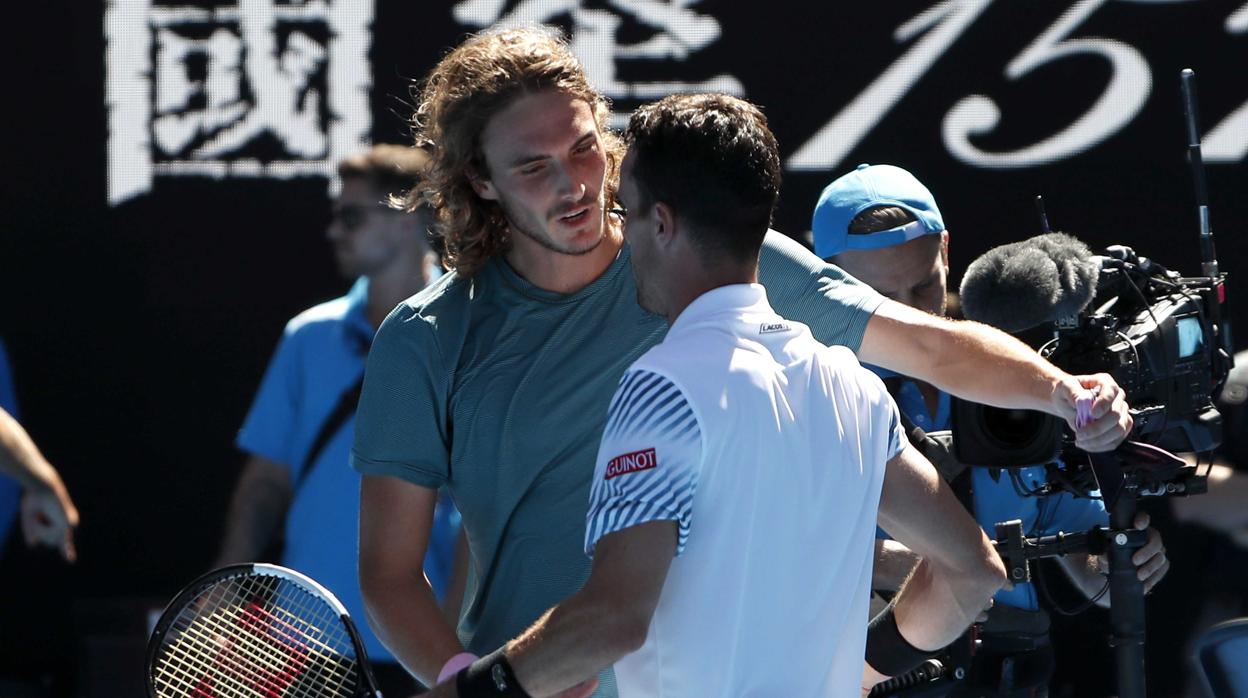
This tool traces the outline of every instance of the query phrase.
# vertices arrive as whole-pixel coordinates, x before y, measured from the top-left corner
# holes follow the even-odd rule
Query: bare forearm
[[[861,357],[866,361],[927,382],[946,392],[974,401],[997,406],[1051,411],[1051,395],[1065,375],[1020,341],[996,329],[975,322],[947,320],[889,301],[881,306],[869,323],[860,352]]]
[[[221,549],[216,562],[217,567],[254,560],[261,555],[271,542],[282,524],[291,499],[289,487],[270,478],[258,476],[246,467],[232,496]]]
[[[897,591],[910,574],[919,561],[919,556],[897,541],[891,540],[877,540],[873,571],[872,589],[882,591]]]
[[[609,602],[582,591],[546,613],[526,632],[508,644],[505,651],[520,683],[533,696],[553,695],[589,679],[624,656],[637,649],[644,640],[649,617],[642,618],[611,606]]]
[[[6,412],[0,409],[0,472],[10,475],[20,483],[23,489],[20,511],[21,528],[27,545],[43,544],[59,548],[67,561],[72,562],[76,560],[76,550],[73,541],[73,529],[78,525],[79,515],[66,487],[55,468],[45,459],[24,429]]]
[[[456,626],[462,609],[467,578],[470,553],[470,549],[465,531],[461,528],[457,537],[456,549],[452,563],[451,574],[444,591],[442,607],[443,614],[448,624],[452,627]]]
[[[22,426],[7,413],[0,409],[0,472],[10,476],[20,483],[26,489],[56,489],[61,486],[61,480],[55,470],[47,461]]]
[[[903,586],[896,599],[895,617],[902,635],[914,646],[926,650],[935,650],[955,639],[972,621],[1006,580],[1004,567],[986,536],[929,463],[911,445],[905,445],[900,453],[888,462],[878,518],[881,526],[923,559]]]
[[[943,390],[990,405],[1051,411],[1052,394],[1066,374],[1017,339],[985,325],[963,321],[950,321],[955,337],[946,349],[941,379],[948,382],[938,386]]]
[[[942,390],[969,400],[998,407],[1040,410],[1064,419],[1075,432],[1077,447],[1095,452],[1114,450],[1130,433],[1134,423],[1121,388],[1109,374],[1072,376],[1049,363],[1020,341],[998,330],[978,323],[946,320],[888,300],[879,306],[868,323],[858,355],[865,361],[929,383]]]
[[[585,682],[592,681],[597,672],[644,645],[677,545],[677,523],[673,520],[654,520],[608,534],[598,541],[590,577],[580,591],[545,614],[523,634],[504,648],[521,686],[534,696],[548,696],[575,687],[577,691],[588,690]]]
[[[448,624],[426,579],[418,574],[372,578],[361,569],[361,584],[369,623],[382,642],[405,668],[427,686],[433,686],[442,667],[449,658],[464,650],[452,626]]]
[[[959,575],[937,567],[924,560],[916,568],[895,599],[895,613],[899,631],[910,644],[920,649],[931,651],[947,646],[968,628],[999,587],[991,577]]]

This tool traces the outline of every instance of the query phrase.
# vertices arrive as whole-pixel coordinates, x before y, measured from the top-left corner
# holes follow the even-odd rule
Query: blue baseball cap
[[[896,166],[861,164],[854,170],[836,179],[824,189],[815,208],[812,223],[813,240],[816,254],[825,259],[849,249],[869,250],[893,246],[929,234],[937,234],[945,230],[941,214],[930,191],[909,172]],[[849,234],[849,225],[856,216],[866,210],[886,206],[897,206],[913,214],[917,221],[884,231],[861,234]]]

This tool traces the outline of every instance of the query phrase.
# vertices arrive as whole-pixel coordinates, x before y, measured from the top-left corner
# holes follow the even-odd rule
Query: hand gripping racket
[[[164,610],[149,642],[147,657],[147,698],[382,698],[367,662],[361,638],[345,608],[327,589],[305,575],[279,566],[255,563],[230,566],[206,574],[185,587]]]

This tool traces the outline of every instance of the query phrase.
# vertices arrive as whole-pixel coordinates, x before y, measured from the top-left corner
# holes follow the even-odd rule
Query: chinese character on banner
[[[476,28],[522,26],[550,23],[558,19],[569,21],[570,47],[584,65],[591,83],[614,101],[650,102],[673,93],[710,91],[744,96],[743,84],[733,75],[721,74],[700,81],[627,81],[619,79],[617,69],[621,61],[667,62],[679,65],[721,38],[721,27],[715,17],[691,9],[699,0],[606,0],[594,3],[576,0],[462,0],[452,10],[454,18],[462,24]],[[629,43],[618,40],[619,30],[627,21],[646,29],[649,37]],[[613,126],[621,127],[628,115],[617,113],[612,116]]]
[[[105,19],[107,87],[106,96],[109,115],[108,197],[113,206],[150,190],[157,176],[259,177],[284,179],[302,176],[327,176],[331,193],[337,189],[336,162],[366,147],[371,126],[369,51],[373,0],[238,0],[213,6],[156,4],[149,0],[108,0]]]

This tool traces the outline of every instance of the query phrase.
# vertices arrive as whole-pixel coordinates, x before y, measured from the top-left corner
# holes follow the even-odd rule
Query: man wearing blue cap
[[[862,165],[831,183],[823,192],[814,212],[812,230],[816,253],[895,301],[941,316],[946,314],[949,234],[931,192],[910,173],[893,165]],[[1043,696],[1052,666],[1052,651],[1048,644],[1048,617],[1040,608],[1033,585],[1019,584],[998,593],[984,628],[984,643],[971,672],[972,695]],[[1011,477],[993,478],[989,468],[946,469],[945,475],[981,525],[991,533],[996,523],[1020,518],[1028,535],[1083,531],[1108,521],[1102,502],[1063,494],[1045,497],[1023,497],[1018,490],[1033,489],[1047,479],[1042,465],[1015,471],[1023,486],[1017,489]],[[950,428],[951,399],[949,394],[927,384],[876,367],[906,417],[926,433]],[[916,561],[916,557],[894,541],[878,541],[874,586],[878,589],[896,588]],[[1159,535],[1151,529],[1149,541],[1134,557],[1146,591],[1152,588],[1170,568]],[[1096,558],[1075,556],[1059,559],[1074,582],[1090,596],[1100,593],[1104,584]],[[1135,525],[1148,528],[1148,516],[1142,513]],[[993,638],[1010,635],[1008,648],[1003,640],[993,646]]]
[[[889,165],[868,166],[864,164],[835,181],[825,189],[815,210],[812,229],[816,254],[831,261],[891,299],[941,316],[945,315],[945,296],[948,265],[948,234],[934,199],[926,187],[905,170]]]

